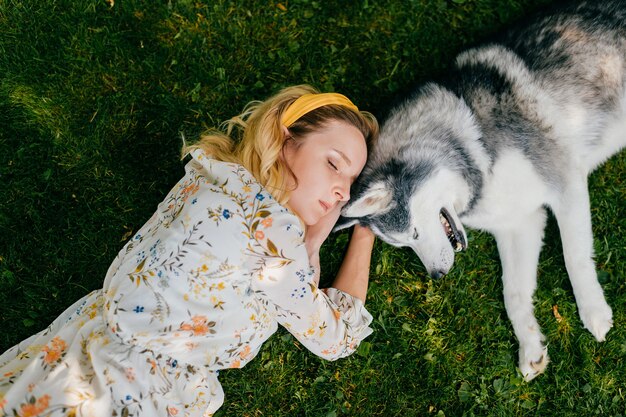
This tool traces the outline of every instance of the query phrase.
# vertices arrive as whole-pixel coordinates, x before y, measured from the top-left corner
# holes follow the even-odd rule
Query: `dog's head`
[[[414,97],[398,108],[384,124],[378,141],[363,172],[352,188],[352,198],[342,211],[342,218],[336,229],[359,223],[371,228],[374,233],[387,243],[397,247],[408,246],[414,250],[432,277],[439,277],[448,273],[454,262],[455,253],[467,247],[467,237],[459,216],[466,210],[474,194],[477,182],[481,180],[463,144],[470,134],[474,140],[478,135],[471,112],[456,96],[429,85],[419,97]]]
[[[407,246],[414,250],[426,268],[430,276],[437,278],[447,274],[453,264],[455,253],[467,247],[467,237],[458,215],[458,196],[464,194],[464,183],[451,171],[433,169],[429,164],[411,167],[405,166],[398,172],[386,176],[364,177],[359,182],[353,199],[343,208],[340,228],[359,223],[368,227],[385,242],[397,247]]]

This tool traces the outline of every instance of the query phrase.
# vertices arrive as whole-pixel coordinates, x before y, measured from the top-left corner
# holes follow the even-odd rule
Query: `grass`
[[[287,84],[310,83],[326,91],[343,91],[361,107],[378,114],[398,91],[443,72],[458,51],[529,14],[547,0],[314,1],[310,0],[268,1],[0,0],[0,315],[2,351],[44,327],[75,300],[100,286],[109,264],[128,237],[142,225],[184,170],[178,158],[181,132],[189,138],[239,112],[247,101],[266,97]],[[530,383],[523,382],[516,368],[517,344],[503,306],[497,250],[491,236],[471,229],[469,251],[459,256],[452,272],[442,280],[431,281],[413,253],[377,242],[373,257],[371,285],[367,305],[374,318],[374,332],[351,358],[327,363],[304,350],[287,332],[280,330],[245,369],[221,373],[227,401],[217,416],[620,416],[626,408],[625,266],[626,246],[621,238],[626,230],[626,156],[621,154],[602,166],[590,179],[596,254],[600,278],[615,315],[615,326],[604,343],[598,343],[582,327],[563,264],[557,227],[550,220],[539,269],[536,314],[548,340],[551,360],[547,373]],[[347,236],[339,233],[323,249],[324,279],[336,271]]]

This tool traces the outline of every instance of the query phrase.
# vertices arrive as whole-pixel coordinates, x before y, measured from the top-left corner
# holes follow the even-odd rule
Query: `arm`
[[[276,213],[271,226],[264,229],[265,235],[263,242],[272,240],[276,255],[266,259],[251,281],[251,287],[256,297],[276,312],[275,319],[290,332],[308,349],[317,355],[326,359],[333,360],[349,355],[357,348],[360,342],[373,331],[368,327],[373,318],[364,307],[362,300],[340,289],[332,288],[320,290],[310,274],[312,270],[310,260],[311,248],[320,248],[317,244],[312,246],[314,234],[308,233],[308,240],[302,240],[301,230],[295,217],[286,213]],[[344,273],[346,281],[350,279],[349,269]],[[366,279],[362,291],[368,287]],[[321,243],[333,226],[331,225],[328,230]]]
[[[350,241],[347,252],[337,275],[333,283],[333,287],[349,294],[365,302],[369,279],[369,271],[370,267],[371,253],[375,239],[374,235],[369,228],[361,226],[357,224],[354,228]]]
[[[333,287],[349,294],[365,302],[368,285],[371,253],[375,239],[374,234],[367,228],[357,224],[354,228],[346,254],[338,273],[333,283]],[[342,206],[338,206],[316,224],[307,229],[305,241],[310,262],[316,272],[315,281],[318,282],[320,269],[319,250],[322,244],[326,239],[339,217]]]

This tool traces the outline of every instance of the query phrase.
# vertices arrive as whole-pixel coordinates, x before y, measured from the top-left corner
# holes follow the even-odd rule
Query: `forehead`
[[[332,120],[327,122],[315,131],[310,133],[308,136],[315,137],[319,145],[325,145],[329,146],[333,145],[347,149],[358,149],[362,145],[365,149],[365,139],[359,129],[352,125],[342,121]]]

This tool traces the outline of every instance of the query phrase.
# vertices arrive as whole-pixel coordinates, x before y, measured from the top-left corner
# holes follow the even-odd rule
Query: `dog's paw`
[[[549,361],[547,350],[547,348],[543,346],[539,346],[538,348],[529,348],[525,349],[520,347],[519,360],[519,369],[525,381],[530,381],[544,372]]]
[[[587,329],[593,334],[597,341],[601,342],[605,340],[606,335],[613,325],[612,311],[610,307],[603,298],[593,303],[579,303],[579,313],[584,326]]]

